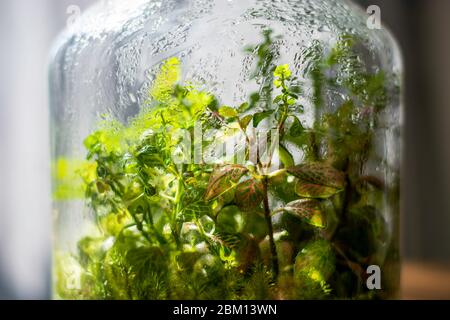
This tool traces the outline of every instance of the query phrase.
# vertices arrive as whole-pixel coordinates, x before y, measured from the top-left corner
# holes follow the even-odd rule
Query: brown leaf
[[[328,165],[320,163],[308,163],[289,168],[288,172],[303,181],[313,184],[325,186],[330,187],[337,189],[343,189],[345,185],[345,174],[342,172]]]
[[[288,169],[288,172],[298,178],[298,181],[295,188],[296,193],[301,196],[307,198],[328,198],[342,191],[345,186],[345,174],[342,172],[328,165],[320,163],[306,163],[308,164],[299,165]]]
[[[264,199],[264,195],[263,186],[261,182],[254,179],[250,179],[245,181],[238,185],[236,189],[235,200],[236,204],[241,210],[246,211],[250,211],[258,207]]]
[[[258,242],[254,238],[250,236],[246,236],[241,242],[238,252],[239,270],[244,273],[248,272],[254,265],[257,260],[258,262],[259,251]]]

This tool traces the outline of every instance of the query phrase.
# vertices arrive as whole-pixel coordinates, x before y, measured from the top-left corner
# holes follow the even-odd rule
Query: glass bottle
[[[50,69],[50,102],[52,126],[54,223],[54,298],[69,299],[390,299],[399,297],[399,202],[400,126],[402,62],[397,45],[385,29],[369,29],[365,12],[347,0],[127,0],[99,1],[61,35],[52,54]]]

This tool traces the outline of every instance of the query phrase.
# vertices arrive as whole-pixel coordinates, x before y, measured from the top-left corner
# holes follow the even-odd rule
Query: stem
[[[335,243],[332,244],[332,245],[336,252],[342,257],[349,268],[357,277],[362,283],[365,279],[365,271],[361,266],[361,265],[350,260],[347,256],[344,251],[340,246]]]
[[[346,176],[345,179],[346,183],[341,206],[336,212],[339,216],[339,223],[336,229],[332,235],[331,235],[329,240],[333,242],[337,235],[337,231],[342,225],[346,225],[348,222],[348,217],[347,212],[351,203],[352,197],[352,189],[351,182],[349,177],[350,173],[349,171],[350,167],[350,160],[347,158],[344,163],[343,170]],[[334,203],[333,204],[333,208],[337,209]]]
[[[152,244],[152,241],[148,233],[146,232],[145,231],[142,223],[132,211],[130,211],[130,213],[133,219],[135,225],[138,230],[147,241],[151,244]]]
[[[318,161],[320,157],[320,150],[319,148],[317,135],[315,131],[313,131],[310,133],[310,137],[311,151],[310,157],[312,161]]]
[[[177,247],[177,248],[181,248],[181,244],[179,236],[179,233],[176,221],[177,221],[177,216],[181,208],[181,201],[182,195],[184,191],[183,182],[181,176],[183,175],[180,175],[180,177],[178,181],[178,185],[176,194],[175,199],[175,204],[174,208],[172,212],[171,223],[172,234],[175,240]]]
[[[284,107],[283,112],[283,114],[281,118],[280,122],[278,126],[278,130],[280,133],[280,139],[281,141],[281,137],[284,136],[284,132],[281,131],[284,131],[285,124],[287,120],[289,115],[288,110],[289,107],[286,101]]]
[[[167,242],[163,235],[157,230],[154,224],[153,217],[150,211],[151,210],[147,210],[145,216],[145,220],[148,225],[153,232],[156,238],[160,244],[165,245]]]
[[[136,226],[136,223],[131,223],[123,227],[119,233],[118,232],[117,238],[119,238],[123,235],[124,231],[128,229]]]
[[[281,118],[280,122],[277,127],[277,128],[279,135],[279,142],[283,140],[284,136],[284,127],[286,122],[288,118],[288,106],[286,101],[286,105],[284,107],[283,114]],[[272,165],[273,158],[274,154],[274,152],[270,152],[270,160],[268,163],[268,164],[269,169]],[[274,141],[270,142],[273,143],[273,142]]]
[[[352,189],[351,182],[349,177],[350,173],[350,159],[347,158],[345,164],[344,171],[346,175],[346,184],[343,204],[342,207],[341,218],[345,223],[347,220],[347,212],[350,205],[351,199],[351,195]]]
[[[151,244],[152,244],[152,241],[148,233],[144,230],[143,221],[140,221],[134,211],[129,209],[126,211],[128,211],[132,218],[134,222],[134,224],[138,230],[147,241]],[[127,206],[128,206],[142,198],[144,195],[143,193],[137,197],[129,202]]]
[[[269,205],[268,194],[268,178],[266,177],[262,180],[263,186],[263,190],[264,198],[263,202],[264,204],[265,218],[268,229],[270,247],[272,264],[272,268],[274,275],[275,280],[278,277],[279,271],[278,257],[273,233],[273,227],[271,217],[271,213]]]

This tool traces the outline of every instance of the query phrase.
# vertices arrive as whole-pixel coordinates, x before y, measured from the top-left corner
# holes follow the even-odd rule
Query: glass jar
[[[401,58],[396,43],[385,29],[368,29],[366,12],[345,0],[138,0],[122,1],[101,1],[62,34],[52,55],[50,73],[53,161],[54,235],[54,298],[73,299],[396,299],[399,287],[399,190]]]

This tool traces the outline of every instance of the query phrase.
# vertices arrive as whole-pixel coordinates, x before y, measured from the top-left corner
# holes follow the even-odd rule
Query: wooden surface
[[[430,299],[435,300],[450,300],[450,266],[443,266],[419,263],[405,263],[402,268],[402,298],[409,300]]]

